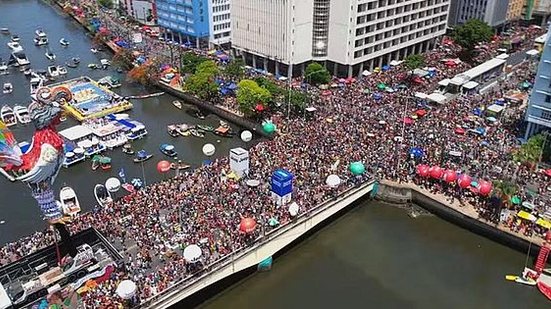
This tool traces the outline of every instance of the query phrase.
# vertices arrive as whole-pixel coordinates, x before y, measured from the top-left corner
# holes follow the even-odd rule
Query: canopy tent
[[[420,77],[424,77],[428,75],[429,73],[428,71],[420,69],[419,70],[418,68],[413,70],[413,74],[418,76]]]
[[[439,87],[440,86],[447,87],[451,80],[447,78],[445,79],[444,79],[438,82]]]
[[[424,93],[420,92],[416,92],[414,96],[417,98],[422,99],[423,99],[423,100],[428,98],[428,95]]]
[[[443,95],[439,93],[435,92],[428,95],[427,99],[434,102],[438,104],[442,104],[445,103],[446,99],[447,99],[446,96]]]
[[[424,109],[420,109],[415,112],[415,113],[418,117],[422,117],[426,115],[427,113],[428,112]]]
[[[446,170],[443,175],[443,180],[448,183],[452,183],[456,181],[457,179],[457,174],[455,171],[451,170]]]
[[[480,195],[487,196],[492,190],[492,183],[488,181],[482,180],[481,179],[478,185],[478,191]]]
[[[548,221],[542,218],[538,218],[540,219],[537,219],[535,223],[538,225],[539,225],[547,229],[551,229],[551,222]]]
[[[521,202],[521,198],[518,196],[513,196],[511,199],[511,203],[515,205],[519,205]]]
[[[379,83],[377,86],[378,89],[381,90],[385,90],[387,86],[385,86],[387,85],[383,83]]]
[[[429,169],[430,176],[435,179],[441,179],[443,175],[443,169],[437,166],[434,166]]]
[[[465,174],[462,174],[458,176],[458,181],[457,179],[458,185],[462,188],[466,188],[470,186],[472,181],[472,178],[469,176]]]
[[[523,207],[527,209],[531,210],[535,208],[535,205],[532,203],[526,201],[522,203],[522,207]]]
[[[402,63],[404,62],[400,60],[401,61],[397,60],[392,60],[389,64],[392,66],[397,66],[401,64]]]
[[[533,56],[531,57],[537,56],[539,55],[539,51],[536,49],[533,49],[529,50],[525,53],[529,56]]]
[[[423,150],[421,148],[415,147],[413,148],[411,148],[409,154],[415,157],[416,158],[421,158],[424,154]]]
[[[352,162],[349,167],[350,172],[355,176],[358,176],[364,173],[365,171],[365,167],[363,163],[359,161],[355,161],[357,162]]]
[[[529,221],[533,222],[537,220],[537,217],[536,217],[532,214],[522,210],[517,213],[517,215],[518,217]]]
[[[487,111],[495,114],[499,114],[501,112],[505,109],[505,107],[497,104],[491,104],[487,109]]]

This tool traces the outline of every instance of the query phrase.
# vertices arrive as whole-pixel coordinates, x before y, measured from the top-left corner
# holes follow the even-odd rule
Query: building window
[[[551,112],[549,111],[542,111],[541,118],[545,119],[546,120],[551,120]]]
[[[546,95],[545,102],[547,103],[551,103],[551,96],[550,95]]]

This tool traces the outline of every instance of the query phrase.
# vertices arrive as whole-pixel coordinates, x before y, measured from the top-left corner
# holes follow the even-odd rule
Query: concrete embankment
[[[375,184],[373,180],[362,185],[351,189],[336,199],[328,201],[309,212],[301,215],[292,223],[281,227],[271,232],[258,240],[256,244],[251,247],[243,249],[206,267],[208,272],[182,281],[158,296],[144,303],[142,307],[149,308],[167,308],[176,304],[180,307],[193,307],[252,272],[260,262],[271,256],[275,258],[316,231],[333,221],[355,205],[372,191]]]
[[[376,198],[386,202],[397,203],[413,203],[419,206],[433,214],[454,224],[507,246],[525,253],[530,245],[530,239],[522,235],[511,232],[504,227],[482,221],[475,216],[472,211],[467,211],[468,206],[464,206],[465,210],[448,204],[444,197],[438,198],[435,194],[430,194],[419,188],[411,184],[398,184],[383,182],[379,187]],[[541,244],[541,239],[533,238],[531,253],[533,255],[537,255]]]

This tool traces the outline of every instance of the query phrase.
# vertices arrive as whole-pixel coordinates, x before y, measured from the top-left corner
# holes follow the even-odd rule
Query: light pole
[[[327,69],[323,68],[325,69],[320,69],[313,72],[311,72],[304,76],[307,82],[307,86],[306,91],[308,98],[308,103],[311,103],[311,98],[309,92],[311,77],[311,75],[318,73],[324,72]],[[304,107],[303,110],[303,118],[306,118],[306,107]]]
[[[399,137],[401,138],[399,142],[401,147],[401,145],[404,139],[405,129],[405,119],[407,114],[408,102],[409,98],[410,99],[415,97],[410,96],[406,96],[398,95],[398,97],[402,98],[406,98],[405,106],[403,111],[402,122],[401,136]],[[401,162],[400,158],[399,149],[397,149],[397,160],[396,173],[398,173],[400,164]]]

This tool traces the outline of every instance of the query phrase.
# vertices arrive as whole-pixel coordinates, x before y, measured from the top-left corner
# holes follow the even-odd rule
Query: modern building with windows
[[[525,135],[526,139],[542,131],[551,128],[551,45],[550,36],[551,32],[548,32],[539,64],[534,85],[530,96],[528,108],[526,114],[527,127]]]
[[[470,19],[478,19],[484,21],[494,28],[504,24],[507,19],[507,13],[509,9],[509,0],[452,0],[451,5],[448,24],[452,27],[459,24],[463,24]]]
[[[328,69],[341,76],[352,76],[359,75],[365,70],[369,70],[389,64],[393,60],[400,60],[409,55],[423,52],[433,47],[440,36],[445,34],[450,0],[277,0],[233,0],[231,5],[232,27],[232,46],[237,55],[242,56],[248,65],[281,75],[299,74],[308,62],[317,61],[324,63]]]
[[[209,42],[213,45],[224,45],[230,43],[231,37],[231,31],[230,8],[231,0],[209,0],[209,21],[210,33]]]
[[[209,13],[209,0],[156,0],[157,16],[157,24],[162,27],[167,38],[182,43],[187,43],[196,46],[203,46],[207,44],[210,36]]]

